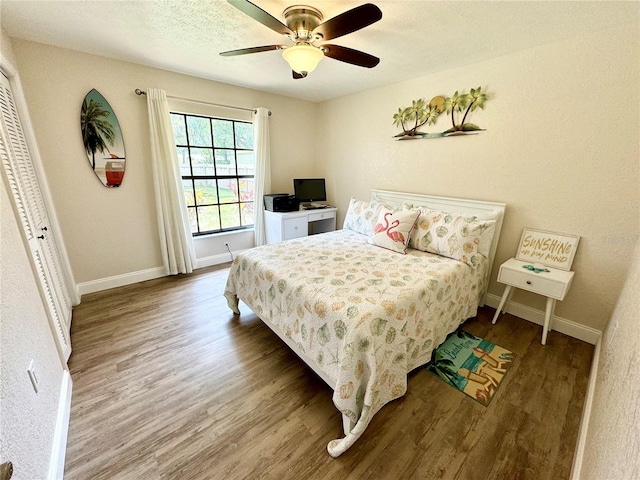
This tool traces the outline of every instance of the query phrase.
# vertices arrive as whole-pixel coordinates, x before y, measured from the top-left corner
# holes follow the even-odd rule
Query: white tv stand
[[[266,244],[270,244],[314,234],[334,231],[336,228],[336,216],[337,208],[333,207],[322,208],[324,209],[302,210],[291,212],[279,212],[265,211]]]

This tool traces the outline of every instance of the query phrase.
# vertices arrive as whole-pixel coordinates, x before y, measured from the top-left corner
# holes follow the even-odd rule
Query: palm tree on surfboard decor
[[[92,100],[87,101],[86,98],[82,105],[81,114],[81,128],[83,139],[84,147],[88,155],[92,155],[92,167],[95,171],[95,155],[98,150],[103,154],[109,151],[107,143],[113,146],[115,138],[115,134],[111,123],[107,120],[110,115],[109,111],[104,109],[101,104]]]

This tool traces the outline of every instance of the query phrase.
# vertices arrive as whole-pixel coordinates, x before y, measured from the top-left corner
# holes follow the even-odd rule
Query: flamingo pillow
[[[382,207],[375,226],[373,235],[368,239],[368,243],[378,246],[400,253],[405,254],[412,230],[416,223],[421,211],[393,210]]]

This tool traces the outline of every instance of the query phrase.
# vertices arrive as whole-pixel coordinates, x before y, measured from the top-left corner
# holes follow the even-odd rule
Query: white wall
[[[632,267],[611,319],[603,336],[597,374],[591,413],[587,421],[587,438],[581,468],[580,480],[621,479],[640,479],[640,355],[639,351],[640,339],[640,248],[636,248]]]
[[[0,463],[11,461],[14,466],[14,480],[33,480],[47,477],[54,438],[63,374],[63,369],[21,235],[7,190],[5,176],[2,172],[0,184],[0,439]],[[26,371],[33,359],[39,382],[39,391],[35,394]],[[2,55],[7,59],[12,59],[11,42],[2,31]]]
[[[84,292],[113,285],[104,279],[118,278],[127,283],[140,279],[139,272],[147,272],[150,278],[162,272],[158,237],[150,156],[147,113],[145,97],[135,96],[134,89],[151,87],[162,88],[168,95],[249,108],[264,106],[273,112],[270,120],[273,191],[292,192],[292,177],[313,173],[313,158],[302,154],[315,139],[315,104],[152,68],[25,41],[13,39],[13,45],[32,121],[75,278]],[[83,146],[79,128],[80,108],[85,95],[94,87],[109,101],[117,116],[124,136],[127,164],[124,180],[120,187],[112,189],[103,186],[90,168]],[[228,242],[232,250],[239,250],[253,246],[251,233],[224,235],[217,239],[197,239],[196,248],[199,259],[216,258],[229,259],[223,242]],[[291,118],[295,118],[296,135],[291,135]]]
[[[371,187],[506,202],[507,211],[489,292],[501,296],[504,286],[496,284],[497,265],[514,255],[524,226],[581,235],[581,239],[573,267],[577,274],[567,298],[556,306],[556,315],[602,331],[610,316],[624,280],[639,233],[639,117],[640,53],[637,23],[528,50],[323,103],[319,109],[317,157],[325,159],[320,172],[331,180],[328,186],[343,214],[351,195],[367,199]],[[485,108],[472,113],[468,120],[487,130],[475,136],[398,141],[391,138],[400,131],[392,125],[392,115],[401,107],[410,106],[413,99],[453,94],[457,90],[468,90],[480,86],[490,95]],[[544,298],[518,290],[513,301],[544,311]],[[446,116],[424,132],[442,132],[452,125]]]
[[[2,313],[0,317],[0,463],[12,461],[15,472],[13,478],[26,480],[46,478],[53,444],[62,379],[62,368],[47,319],[13,212],[3,179],[0,185],[1,223],[0,252],[0,293]],[[39,382],[39,391],[35,394],[26,371],[33,358]]]

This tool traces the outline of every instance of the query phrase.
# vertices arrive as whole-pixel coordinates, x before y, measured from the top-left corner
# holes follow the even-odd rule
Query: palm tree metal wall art
[[[81,129],[84,147],[92,169],[103,184],[108,187],[118,187],[122,183],[125,169],[125,157],[124,144],[119,124],[111,106],[97,90],[93,89],[85,96],[81,110]],[[105,155],[102,158],[99,154]]]
[[[428,103],[423,99],[413,100],[411,107],[399,108],[393,117],[393,124],[401,128],[402,132],[393,137],[399,140],[415,138],[435,138],[454,135],[472,134],[483,130],[477,125],[467,122],[468,114],[479,108],[484,109],[485,102],[489,99],[479,86],[476,90],[471,88],[470,93],[460,93],[456,91],[451,97],[435,96]],[[451,117],[452,127],[441,133],[425,133],[418,130],[423,125],[435,125],[438,119],[443,113]],[[462,118],[458,123],[455,119],[462,114]]]

